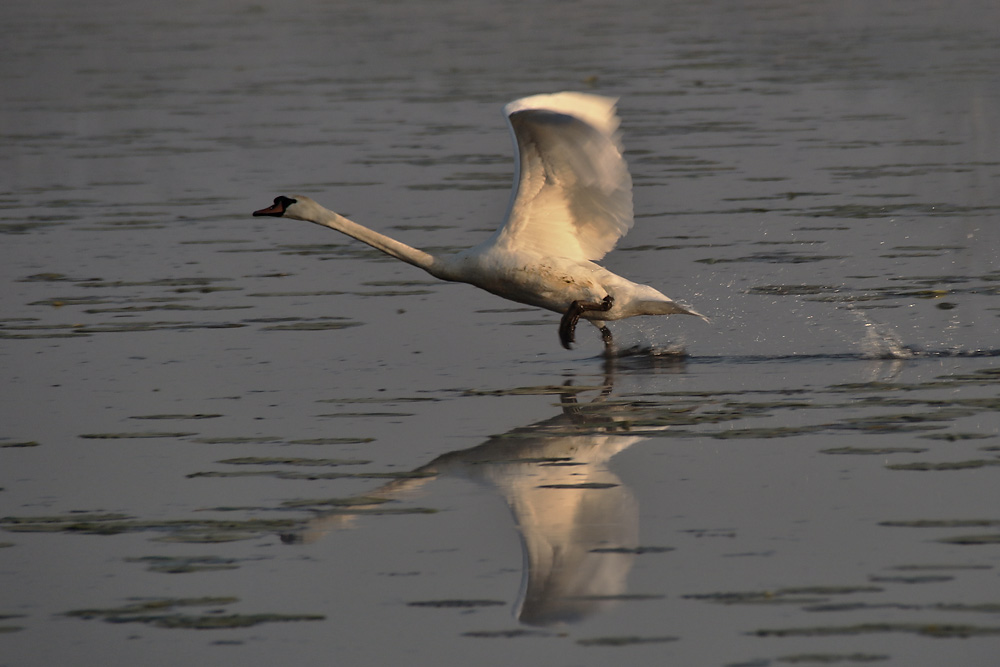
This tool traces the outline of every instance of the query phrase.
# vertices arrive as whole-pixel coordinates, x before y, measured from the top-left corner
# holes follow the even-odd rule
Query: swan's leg
[[[614,300],[612,296],[608,295],[600,302],[572,301],[561,320],[559,328],[559,334],[562,345],[567,349],[571,349],[571,345],[575,340],[575,329],[582,313],[589,311],[609,311],[613,305]],[[606,326],[602,330],[602,337],[607,346],[610,335],[610,331],[605,335]]]
[[[600,332],[602,336],[602,340],[606,348],[612,347],[613,343],[613,338],[612,333],[607,326],[600,327]]]

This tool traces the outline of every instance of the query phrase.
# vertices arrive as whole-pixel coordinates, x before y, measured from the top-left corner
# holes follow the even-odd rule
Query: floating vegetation
[[[145,431],[143,432],[96,433],[81,434],[77,436],[84,439],[145,439],[168,438],[182,438],[197,435],[195,432],[167,432]]]
[[[845,446],[846,447],[830,448],[819,451],[824,454],[847,455],[887,455],[903,453],[922,453],[927,451],[927,448],[907,447],[876,447],[868,448]]]
[[[0,634],[7,634],[22,631],[25,627],[14,625],[0,625]],[[8,620],[8,619],[23,618],[23,615],[9,614],[11,615],[0,615],[0,622]]]
[[[246,305],[208,306],[196,306],[187,304],[165,303],[165,304],[141,306],[129,306],[106,308],[94,308],[86,309],[82,312],[89,314],[130,313],[134,313],[160,311],[216,311],[246,309],[252,308],[254,306]]]
[[[20,441],[18,442],[4,443],[0,442],[0,448],[23,448],[36,447],[40,445],[40,443],[33,441]]]
[[[248,559],[226,558],[214,556],[147,556],[141,557],[124,558],[126,562],[146,564],[149,571],[161,573],[178,574],[207,571],[227,570],[238,569],[240,561]]]
[[[154,321],[150,322],[130,322],[126,324],[113,324],[85,325],[74,328],[75,332],[87,334],[98,333],[126,333],[171,330],[208,329],[219,329],[240,328],[247,325],[240,323],[214,322],[173,322]]]
[[[939,440],[951,442],[967,440],[996,438],[998,434],[992,433],[969,433],[962,432],[958,433],[941,433],[927,434],[916,436],[920,438]]]
[[[304,466],[321,466],[332,467],[350,465],[364,465],[372,462],[367,460],[345,459],[319,459],[295,457],[240,457],[217,461],[217,463],[235,465],[281,465]]]
[[[143,420],[194,420],[218,418],[224,416],[220,414],[199,414],[159,414],[147,415],[131,416],[130,419]]]
[[[552,636],[551,633],[539,630],[531,630],[520,628],[515,629],[490,631],[471,631],[462,633],[463,637],[484,638],[496,638],[509,639],[523,637],[547,637]]]
[[[354,496],[352,497],[313,499],[305,499],[284,501],[280,504],[284,507],[294,508],[313,507],[345,507],[374,506],[393,501],[386,498],[366,496]]]
[[[632,636],[609,636],[576,640],[578,645],[585,646],[620,647],[640,644],[663,643],[678,641],[679,638],[671,636],[656,636],[652,637]]]
[[[277,297],[301,297],[324,296],[335,296],[345,294],[341,291],[326,290],[328,291],[296,291],[274,292],[262,292],[247,294],[248,297],[258,297],[262,298]]]
[[[387,411],[383,412],[354,412],[332,413],[326,413],[317,415],[318,417],[331,418],[398,418],[415,416],[413,413],[401,412],[392,412]]]
[[[1000,459],[973,459],[975,460],[940,462],[935,463],[929,462],[917,462],[905,464],[894,464],[885,466],[889,469],[894,470],[919,471],[949,471],[975,469],[996,466],[1000,466]]]
[[[1000,526],[1000,519],[959,519],[955,520],[938,520],[886,521],[881,522],[877,525],[892,527],[929,528],[959,528],[982,527],[989,527]]]
[[[943,543],[959,545],[996,545],[1000,544],[1000,534],[986,534],[984,535],[976,535],[960,536],[948,538],[943,538],[936,541]]]
[[[132,519],[130,515],[115,513],[101,513],[78,512],[69,514],[27,517],[16,517],[8,516],[0,518],[0,526],[7,530],[14,532],[33,532],[37,530],[45,530],[45,525],[108,522],[114,522]],[[20,526],[29,526],[30,528],[26,530],[19,529]]]
[[[88,280],[77,283],[78,287],[95,288],[142,287],[207,287],[219,282],[230,282],[233,278],[192,277],[190,278],[174,278],[158,279],[147,281],[106,281],[99,279]]]
[[[283,439],[275,436],[233,436],[231,437],[205,437],[193,439],[192,442],[204,444],[261,444],[283,442]]]
[[[965,638],[979,636],[1000,636],[1000,626],[976,626],[963,624],[935,623],[868,623],[845,626],[824,626],[797,628],[771,629],[760,629],[747,634],[760,637],[819,637],[895,633],[908,633],[937,638]]]
[[[316,403],[343,404],[389,404],[419,402],[438,402],[442,400],[440,398],[429,396],[391,397],[363,397],[343,398],[317,399]]]
[[[573,596],[569,599],[588,601],[638,601],[661,600],[667,597],[661,594],[621,593],[623,594],[595,595],[583,595]]]
[[[707,434],[698,434],[701,435],[708,435],[713,438],[718,439],[761,438],[771,438],[786,437],[812,433],[823,430],[824,426],[802,426],[800,427],[781,427],[759,428],[733,429],[714,432]]]
[[[311,473],[288,471],[268,471],[217,471],[199,472],[188,474],[187,478],[264,477],[271,477],[284,480],[324,480],[346,478],[373,479],[416,479],[434,477],[436,473],[405,471],[352,473],[340,472],[324,472]]]
[[[332,445],[355,444],[363,444],[373,442],[376,438],[364,437],[335,437],[331,438],[319,438],[311,439],[291,440],[286,444],[295,445]]]
[[[142,520],[119,514],[96,514],[81,513],[64,515],[31,517],[0,517],[0,528],[12,532],[28,532],[71,533],[101,535],[113,535],[150,531],[171,533],[171,538],[160,538],[166,541],[200,543],[221,542],[250,539],[297,529],[305,524],[305,520],[285,519],[209,520],[184,519],[166,520]]]
[[[785,588],[769,591],[732,592],[682,595],[684,599],[698,600],[727,605],[742,605],[746,604],[755,605],[818,604],[826,601],[830,596],[855,594],[860,593],[876,593],[884,591],[881,587],[873,586],[809,586]]]
[[[653,553],[667,553],[675,550],[675,547],[645,546],[639,546],[635,547],[602,547],[590,549],[590,553],[610,553],[633,554],[639,555]]]
[[[795,264],[847,259],[846,257],[838,255],[824,255],[795,253],[788,251],[776,251],[772,252],[762,252],[735,258],[706,258],[695,260],[696,262],[711,265],[725,263],[735,263],[748,262],[782,264]]]
[[[230,597],[205,597],[203,598],[167,598],[141,601],[115,608],[97,609],[82,609],[65,612],[66,616],[84,619],[98,619],[113,623],[143,623],[163,628],[208,630],[252,627],[264,623],[326,620],[324,614],[283,614],[269,613],[247,614],[224,614],[217,610],[201,615],[184,614],[174,610],[179,607],[220,607],[239,602],[238,598]]]
[[[891,656],[884,654],[877,654],[855,653],[846,654],[832,653],[804,653],[778,657],[774,659],[777,662],[791,664],[799,664],[803,663],[812,664],[834,664],[847,662],[850,663],[865,663],[878,662],[889,660]]]
[[[443,599],[441,600],[413,601],[407,603],[407,606],[418,607],[440,608],[453,609],[468,609],[489,607],[496,606],[505,606],[507,603],[503,601],[493,600],[469,599]]]
[[[550,385],[542,385],[540,386],[532,386],[493,390],[483,390],[467,389],[462,391],[463,396],[518,396],[575,394],[592,391],[599,391],[608,388],[604,386]]]
[[[989,570],[993,567],[989,565],[973,565],[959,564],[953,565],[943,564],[941,565],[906,565],[894,566],[888,569],[900,571],[926,571],[979,570]]]
[[[884,576],[873,576],[869,577],[869,581],[876,583],[922,584],[929,583],[940,583],[950,581],[955,577],[944,575],[927,575],[905,576]]]
[[[363,322],[349,321],[344,318],[320,318],[319,320],[303,321],[287,324],[280,324],[263,327],[262,330],[267,331],[321,331],[336,330],[360,326],[363,326]]]

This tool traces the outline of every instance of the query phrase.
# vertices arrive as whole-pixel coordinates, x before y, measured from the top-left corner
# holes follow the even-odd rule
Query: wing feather
[[[615,113],[615,100],[581,93],[557,93],[526,98],[510,103],[505,109],[517,152],[515,183],[506,221],[491,241],[513,250],[529,250],[548,255],[583,260],[597,260],[604,256],[633,225],[632,182],[622,151],[618,130],[619,121]]]

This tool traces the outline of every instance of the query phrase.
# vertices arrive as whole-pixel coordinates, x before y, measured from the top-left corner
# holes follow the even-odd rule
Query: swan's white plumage
[[[633,225],[632,182],[622,152],[614,99],[579,93],[560,93],[534,96],[512,102],[504,108],[513,135],[516,153],[515,184],[505,223],[488,243],[534,250],[542,254],[580,260],[600,260]]]
[[[559,333],[564,346],[569,347],[578,316],[589,320],[601,329],[606,345],[612,339],[603,322],[639,315],[686,314],[705,317],[646,285],[637,284],[596,264],[633,225],[632,182],[622,151],[614,99],[581,93],[568,92],[520,98],[504,108],[514,140],[516,154],[514,188],[504,224],[481,244],[453,255],[433,256],[353,222],[303,196],[278,197],[272,207],[258,211],[253,215],[286,216],[330,227],[443,279],[468,283],[508,299],[565,314]]]

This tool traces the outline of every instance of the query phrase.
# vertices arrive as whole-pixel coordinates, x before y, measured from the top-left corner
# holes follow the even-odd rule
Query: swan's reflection
[[[444,454],[413,472],[456,476],[482,482],[499,491],[510,508],[522,538],[524,569],[516,616],[523,623],[540,626],[578,621],[615,603],[626,590],[626,580],[633,562],[638,536],[638,507],[632,494],[606,465],[609,458],[645,438],[629,432],[629,419],[635,417],[633,406],[608,401],[612,386],[606,383],[595,400],[583,405],[576,399],[580,390],[567,385],[560,391],[560,415],[491,438],[477,447]],[[389,483],[366,495],[384,499],[398,497],[427,482],[427,478],[405,479]],[[312,541],[344,521],[343,516],[318,516],[296,540]]]

